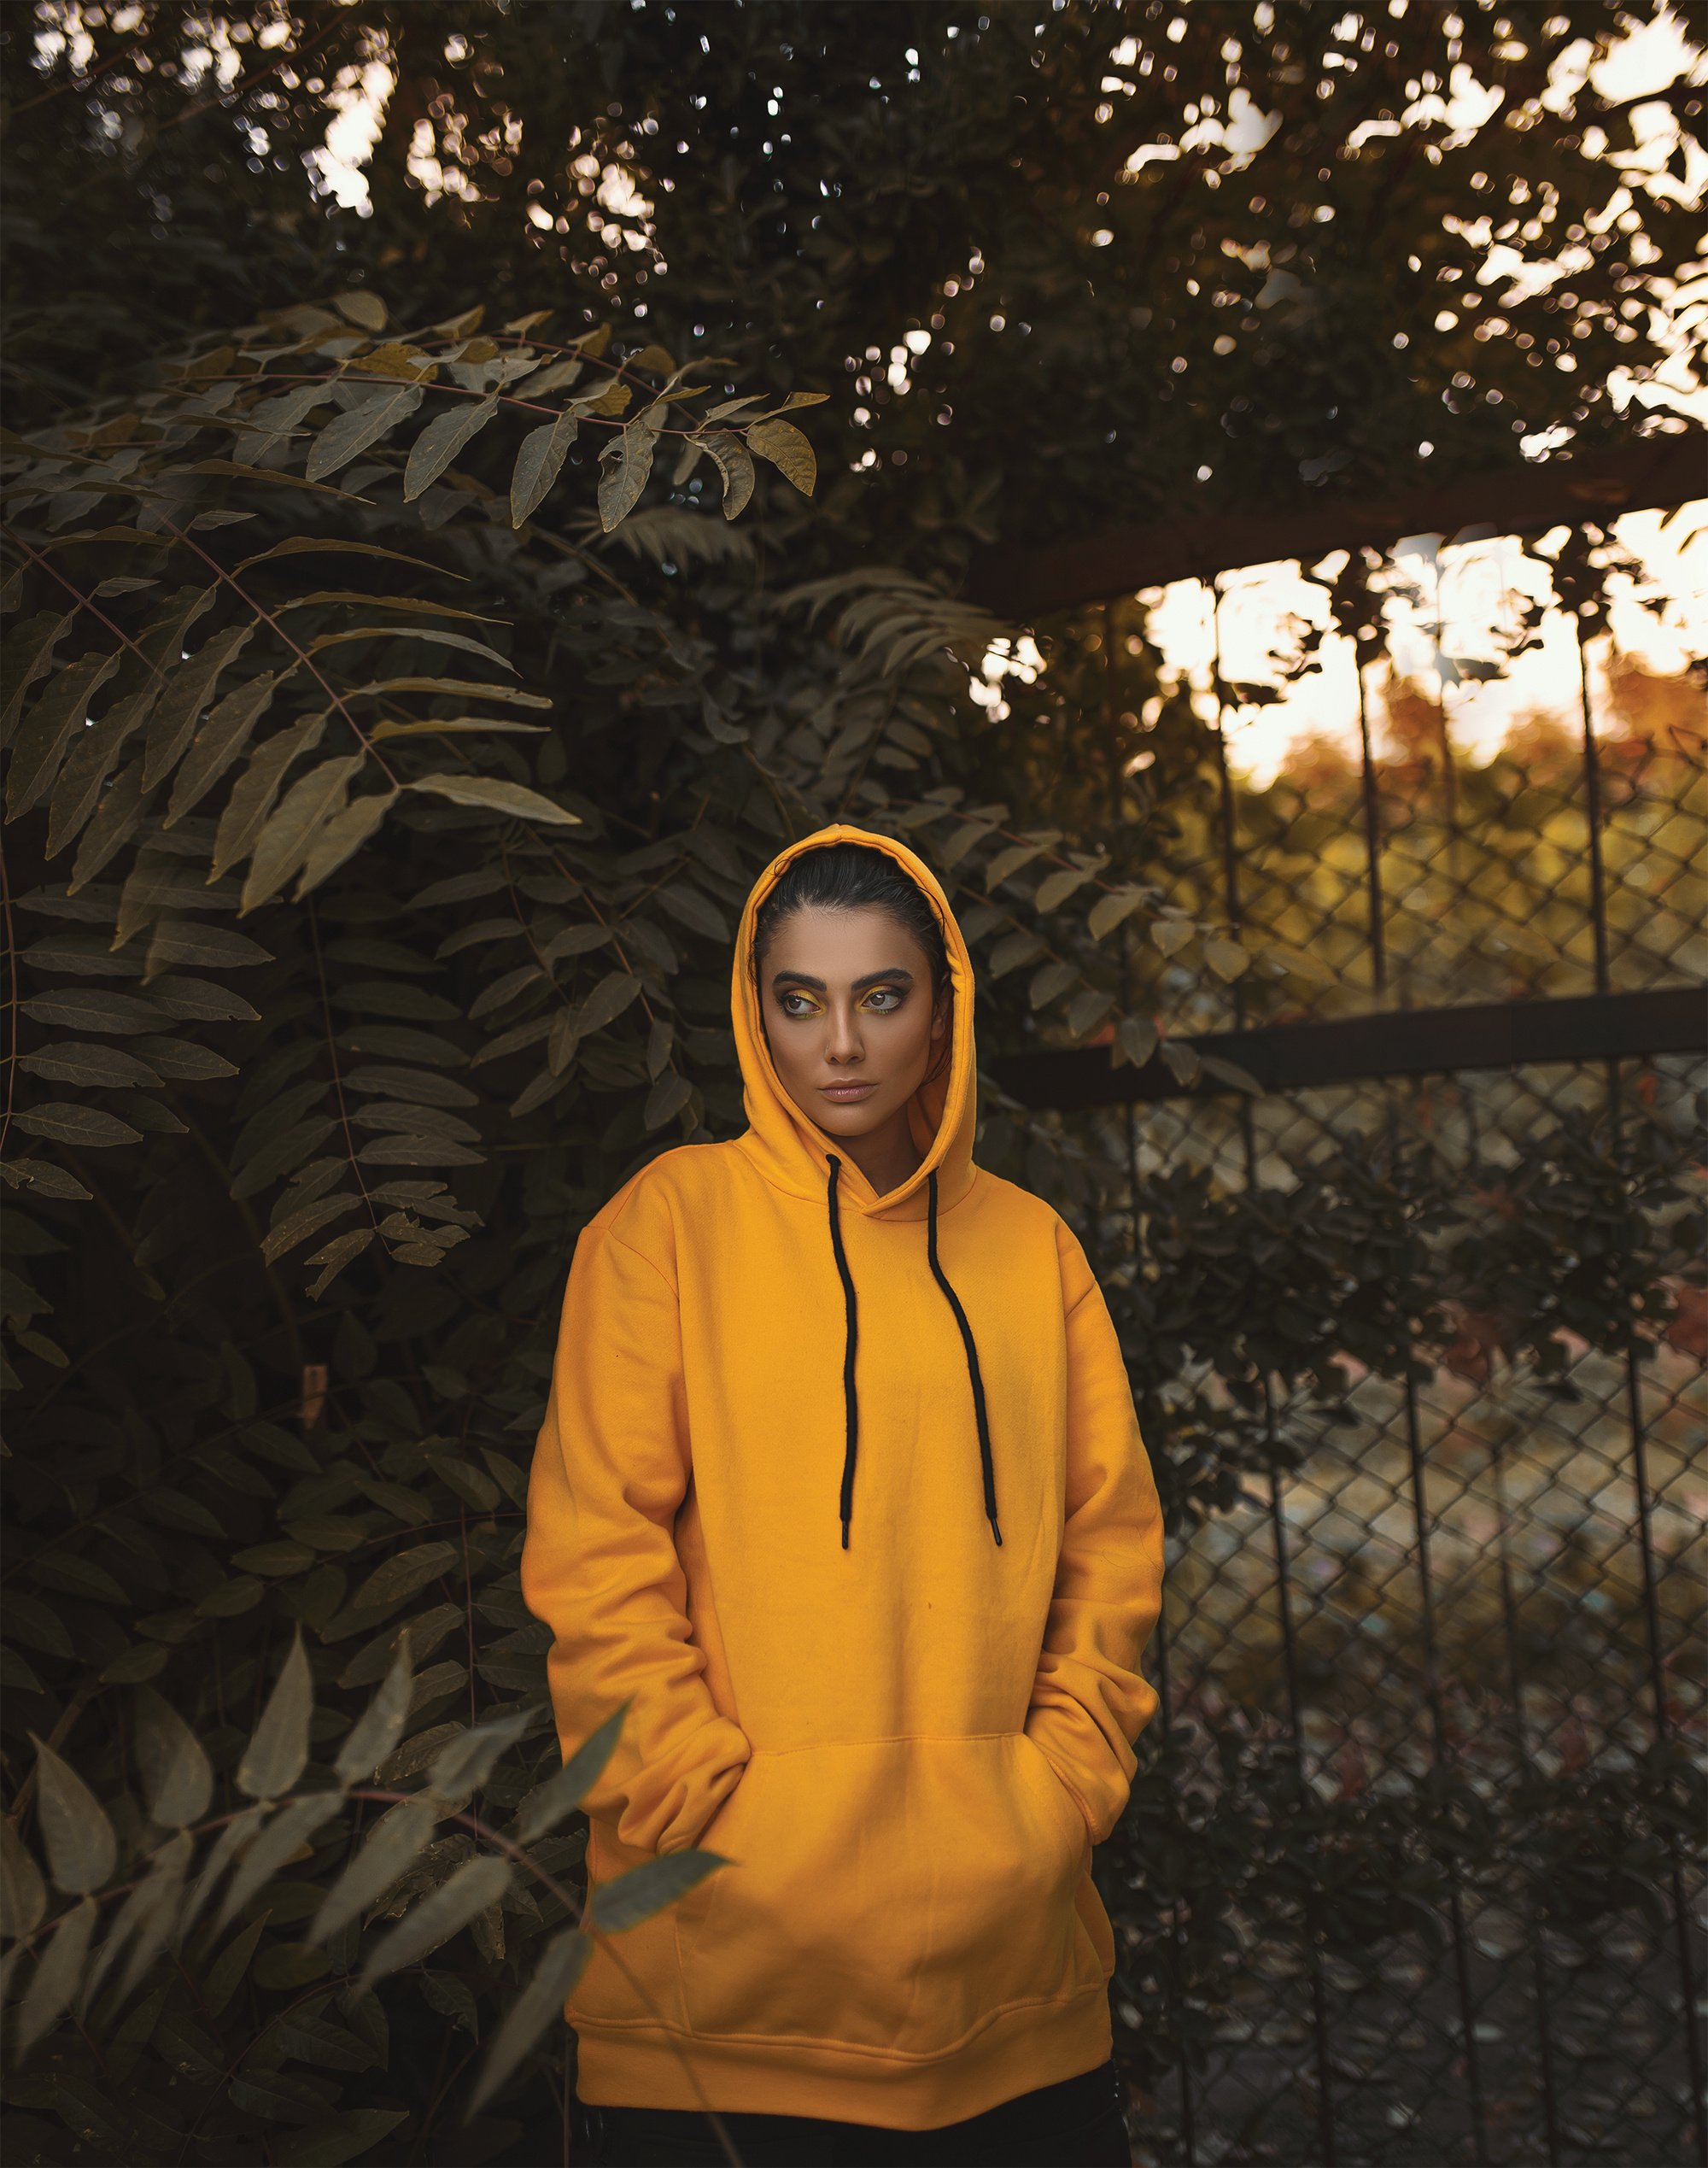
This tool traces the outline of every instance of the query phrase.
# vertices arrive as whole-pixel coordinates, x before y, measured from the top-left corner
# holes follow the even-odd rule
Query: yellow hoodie
[[[580,2037],[580,2096],[591,2103],[775,2112],[929,2130],[1095,2068],[1108,2057],[1112,1934],[1088,1869],[1127,1798],[1134,1739],[1155,1706],[1138,1661],[1159,1608],[1162,1548],[1160,1510],[1114,1328],[1077,1239],[1048,1204],[974,1166],[974,976],[945,894],[917,857],[889,839],[838,825],[782,853],[749,896],[737,943],[731,1002],[751,1128],[737,1140],[671,1151],[630,1181],[582,1233],[568,1283],[550,1403],[534,1462],[522,1582],[528,1603],[557,1635],[548,1667],[565,1754],[625,1700],[633,1703],[617,1753],[588,1802],[594,1884],[657,1855],[700,1844],[734,1862],[595,1957],[566,2011]],[[833,1184],[828,1140],[788,1099],[770,1058],[749,962],[757,907],[800,852],[841,841],[882,849],[927,894],[945,927],[955,995],[951,1061],[910,1110],[922,1168],[881,1198],[845,1158]],[[857,1454],[846,1549],[839,1497],[851,1414],[844,1380],[851,1318],[832,1228],[837,1227],[857,1317]],[[981,1376],[997,1511],[989,1513],[973,1390]],[[934,1185],[939,1278],[928,1255]]]

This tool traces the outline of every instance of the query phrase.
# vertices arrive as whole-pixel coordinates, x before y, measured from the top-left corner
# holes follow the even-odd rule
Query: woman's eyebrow
[[[851,990],[857,993],[881,983],[898,983],[911,986],[914,976],[904,967],[897,966],[863,976],[851,982]],[[828,991],[826,980],[800,971],[786,970],[775,974],[772,982],[774,990],[787,986],[800,986],[822,993]]]

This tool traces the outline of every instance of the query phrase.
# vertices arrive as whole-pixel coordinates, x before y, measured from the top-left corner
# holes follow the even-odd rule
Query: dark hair
[[[836,845],[813,849],[795,858],[757,911],[752,965],[757,976],[763,955],[786,922],[804,907],[849,911],[863,909],[880,910],[917,943],[928,959],[934,993],[942,992],[951,976],[945,929],[929,898],[910,876],[883,852],[862,845]]]

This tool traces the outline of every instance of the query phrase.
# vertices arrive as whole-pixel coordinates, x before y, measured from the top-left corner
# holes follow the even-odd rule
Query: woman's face
[[[874,908],[840,911],[807,905],[787,918],[763,955],[759,971],[762,1010],[775,1066],[791,1099],[809,1120],[833,1137],[857,1140],[905,1119],[905,1107],[937,1062],[949,1024],[949,991],[934,999],[928,959],[916,941],[884,911]]]

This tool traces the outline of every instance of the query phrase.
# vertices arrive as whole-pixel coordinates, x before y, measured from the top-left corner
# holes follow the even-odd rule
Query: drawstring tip
[[[841,1547],[845,1551],[850,1548],[850,1523],[845,1520],[841,1525]]]
[[[1003,1538],[999,1526],[993,1516],[991,1523],[995,1541],[997,1547],[1003,1547]]]

